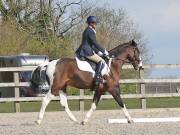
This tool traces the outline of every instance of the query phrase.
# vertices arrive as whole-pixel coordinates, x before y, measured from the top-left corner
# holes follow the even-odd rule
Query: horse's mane
[[[116,56],[121,53],[124,52],[124,51],[126,48],[127,47],[131,44],[128,43],[130,42],[121,44],[114,48],[110,50],[109,51],[109,55],[111,56],[113,56],[111,55]]]

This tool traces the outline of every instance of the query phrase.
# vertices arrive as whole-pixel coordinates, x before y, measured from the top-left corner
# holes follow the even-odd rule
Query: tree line
[[[92,15],[97,16],[99,22],[97,28],[97,37],[100,44],[105,48],[109,50],[118,45],[122,43],[127,42],[133,39],[140,45],[141,51],[143,55],[144,61],[149,61],[150,57],[146,45],[146,41],[142,32],[138,30],[137,26],[128,16],[127,12],[121,8],[117,10],[110,8],[108,4],[101,7],[97,6],[95,0],[94,2],[86,0],[20,0],[0,0],[0,41],[0,55],[15,55],[23,52],[27,52],[31,54],[46,54],[52,59],[63,57],[73,57],[76,49],[81,43],[81,38],[83,30],[87,26],[86,21],[87,16]]]

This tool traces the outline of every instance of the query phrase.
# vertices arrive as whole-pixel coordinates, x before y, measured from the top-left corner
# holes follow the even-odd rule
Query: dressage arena
[[[88,124],[83,126],[78,123],[74,123],[69,119],[67,115],[64,111],[58,112],[46,112],[42,125],[37,125],[33,122],[37,119],[37,112],[29,113],[0,113],[0,135],[180,135],[180,122],[167,122],[157,123],[159,122],[151,123],[140,123],[126,124],[128,123],[120,124],[109,124],[107,119],[111,118],[115,119],[124,118],[122,111],[116,110],[102,110],[100,111],[96,111],[93,115],[91,120]],[[155,118],[159,117],[163,118],[168,117],[180,117],[180,109],[158,109],[136,110],[129,110],[129,111],[133,118]],[[86,112],[73,112],[80,122],[83,118]]]

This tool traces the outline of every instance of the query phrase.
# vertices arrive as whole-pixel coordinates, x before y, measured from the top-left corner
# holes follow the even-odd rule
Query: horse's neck
[[[116,75],[120,77],[120,72],[121,74],[122,67],[127,59],[127,54],[124,52],[115,57],[114,62],[113,60],[112,66],[114,70],[115,74],[118,74]]]

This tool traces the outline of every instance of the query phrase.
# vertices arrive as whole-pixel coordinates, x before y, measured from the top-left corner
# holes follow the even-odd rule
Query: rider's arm
[[[90,41],[92,45],[94,45],[95,48],[94,48],[96,52],[101,51],[104,55],[105,50],[98,44],[96,40],[96,36],[94,32],[93,31],[88,33],[90,34],[88,36]]]

